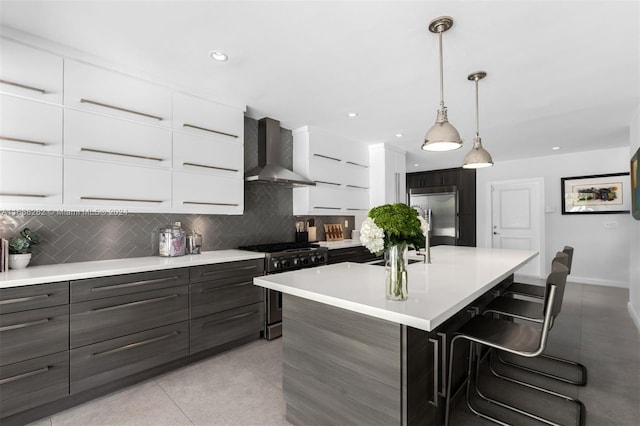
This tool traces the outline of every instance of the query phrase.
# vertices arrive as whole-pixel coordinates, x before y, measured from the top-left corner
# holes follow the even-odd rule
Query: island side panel
[[[379,319],[289,295],[283,293],[283,386],[287,409],[287,420],[295,425],[320,424],[335,424],[400,425],[402,421],[402,332],[399,324]]]

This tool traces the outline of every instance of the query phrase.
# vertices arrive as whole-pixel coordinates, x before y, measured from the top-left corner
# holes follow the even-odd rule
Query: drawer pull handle
[[[113,155],[128,157],[141,159],[152,160],[160,162],[164,161],[162,158],[152,157],[134,154],[123,153],[111,151],[88,148],[81,147],[80,150],[81,151],[97,153]]]
[[[120,107],[107,104],[83,98],[79,100],[82,103],[86,103],[116,110],[134,114],[154,119],[160,121],[164,119],[158,116],[137,111]]]
[[[208,327],[220,324],[238,319],[250,316],[259,313],[259,311],[251,311],[253,312],[249,312],[232,316],[230,317],[205,323],[203,323],[202,328]]]
[[[227,203],[209,202],[189,201],[183,201],[183,204],[203,205],[222,206],[239,206],[239,204],[237,203]]]
[[[368,168],[368,166],[366,165],[360,164],[355,162],[349,161],[347,161],[346,164],[348,164],[358,166],[364,168]]]
[[[45,198],[48,196],[41,194],[36,194],[16,193],[0,193],[0,196],[9,196],[22,197],[41,198]]]
[[[97,291],[95,292],[101,291],[117,289],[133,287],[145,285],[154,284],[170,281],[178,280],[181,277],[177,275],[175,276],[167,277],[155,279],[144,280],[128,283],[112,285],[91,288],[90,292]]]
[[[346,208],[346,210],[351,211],[366,211],[369,209],[355,208]]]
[[[49,371],[49,366],[46,366],[46,367],[36,370],[10,377],[5,378],[0,380],[0,385],[4,385],[4,384],[16,381],[30,377],[36,375],[43,373],[45,373]]]
[[[368,187],[353,185],[346,184],[348,185],[345,185],[349,188],[365,189],[369,189]]]
[[[447,337],[445,333],[440,333],[440,332],[436,334],[441,337],[442,341],[441,352],[441,369],[443,376],[441,380],[441,390],[439,395],[446,398],[446,378],[447,364],[446,366],[447,358]]]
[[[90,354],[91,357],[108,355],[131,349],[161,341],[174,336],[180,334],[179,330],[174,332],[161,336],[129,344],[116,348],[100,352]]]
[[[212,271],[206,271],[201,273],[201,277],[205,277],[210,275],[214,275],[219,273],[222,271],[220,270],[216,270]],[[250,270],[257,268],[257,265],[253,264],[253,265],[246,266],[239,268],[235,268],[233,269]]]
[[[191,166],[195,167],[208,168],[212,169],[226,171],[237,172],[240,170],[236,169],[229,168],[214,166],[206,165],[195,163],[187,162],[183,162],[184,167],[185,166]]]
[[[194,125],[186,123],[184,123],[183,126],[184,127],[196,129],[205,131],[231,137],[235,138],[239,137],[236,135],[220,131],[199,126]]]
[[[319,206],[315,206],[312,208],[317,209],[322,209],[335,210],[339,210],[342,208],[338,207],[333,207]]]
[[[0,305],[10,304],[15,303],[20,303],[38,300],[43,299],[50,297],[50,294],[40,294],[42,295],[31,296],[19,298],[0,300]]]
[[[0,136],[0,140],[5,140],[9,141],[25,143],[38,145],[45,146],[47,145],[47,143],[39,141],[35,141],[26,139],[17,138]]]
[[[156,203],[161,203],[165,201],[161,200],[139,199],[105,197],[81,196],[80,199],[83,200],[87,200],[110,201],[114,201],[133,202]]]
[[[315,154],[314,152],[313,156],[319,157],[321,158],[328,159],[334,161],[341,162],[342,160],[337,158],[324,155],[320,154]]]
[[[428,400],[428,402],[438,408],[438,394],[439,396],[438,387],[438,371],[439,365],[438,367],[439,361],[438,363],[439,355],[439,343],[437,339],[430,338],[427,340],[433,344],[433,358],[434,356],[433,369],[434,372],[433,377],[433,401]]]
[[[207,289],[203,289],[200,294],[204,294],[213,292],[229,288],[240,287],[249,285],[253,285],[253,281],[246,281],[246,282],[216,287]]]
[[[120,309],[123,308],[127,308],[133,306],[138,306],[162,301],[179,297],[179,294],[174,294],[172,295],[164,296],[156,298],[138,301],[112,306],[101,308],[92,309],[91,312],[101,312]]]
[[[30,322],[0,327],[0,332],[2,332],[29,327],[35,326],[47,323],[50,321],[50,318],[46,318],[39,320]]]
[[[38,92],[42,94],[46,94],[47,92],[46,90],[34,87],[13,82],[6,80],[0,80],[0,83],[10,85],[32,91]]]
[[[322,184],[324,184],[336,186],[340,186],[342,184],[338,183],[337,183],[326,181],[315,180],[314,182]]]

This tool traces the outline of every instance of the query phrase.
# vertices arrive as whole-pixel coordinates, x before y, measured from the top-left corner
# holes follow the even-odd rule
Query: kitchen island
[[[254,284],[283,292],[283,386],[287,408],[287,419],[294,424],[441,424],[443,415],[448,337],[469,318],[469,309],[488,303],[492,289],[509,283],[514,272],[537,255],[535,251],[440,246],[432,248],[432,264],[416,263],[409,266],[409,299],[400,303],[385,299],[385,273],[383,267],[350,263],[344,263],[254,278]],[[455,370],[464,371],[464,359],[456,360],[462,367]]]

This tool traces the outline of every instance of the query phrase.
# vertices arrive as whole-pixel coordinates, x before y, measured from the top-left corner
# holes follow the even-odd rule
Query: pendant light
[[[482,71],[478,71],[468,75],[468,80],[475,82],[476,110],[476,133],[474,139],[474,145],[470,152],[465,157],[462,167],[466,169],[473,169],[491,167],[493,163],[491,156],[482,146],[481,139],[479,135],[479,113],[478,90],[478,81],[486,77],[486,72]]]
[[[447,109],[444,104],[443,73],[443,64],[442,33],[453,27],[453,18],[445,16],[434,19],[429,25],[429,31],[438,34],[439,40],[440,76],[440,106],[438,110],[436,122],[426,133],[422,147],[422,150],[429,151],[448,151],[460,148],[462,145],[462,141],[458,132],[448,121],[447,116]]]

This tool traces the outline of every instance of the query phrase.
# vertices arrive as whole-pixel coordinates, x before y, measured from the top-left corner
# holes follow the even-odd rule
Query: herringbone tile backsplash
[[[18,225],[0,227],[0,237],[9,238],[26,226],[42,235],[43,241],[33,249],[32,265],[38,265],[149,256],[158,255],[159,228],[179,220],[185,230],[195,230],[203,235],[203,251],[235,248],[239,246],[284,241],[293,241],[295,237],[295,218],[292,213],[292,189],[266,184],[245,184],[245,214],[238,216],[216,215],[151,214],[128,214],[121,216],[66,216],[53,213],[41,216],[12,216]],[[245,118],[245,171],[257,166],[257,121],[250,118]],[[288,167],[292,167],[292,132],[282,128],[282,137],[285,147],[283,160]],[[353,216],[347,217],[316,217],[316,223],[319,233],[318,238],[323,239],[322,223],[344,223],[346,219],[353,226]]]

